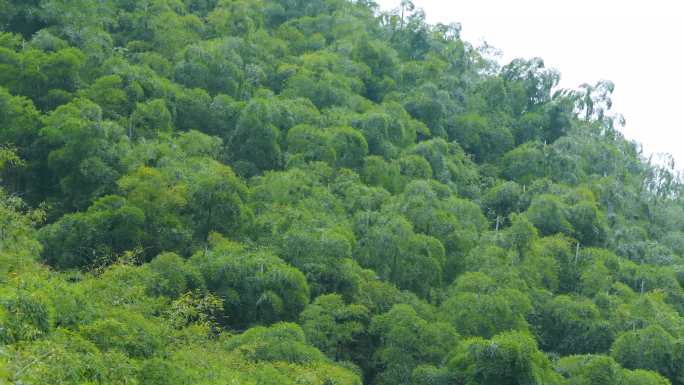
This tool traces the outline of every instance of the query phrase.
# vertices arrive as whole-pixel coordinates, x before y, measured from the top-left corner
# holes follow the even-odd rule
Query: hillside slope
[[[674,169],[643,160],[638,146],[620,135],[620,117],[610,110],[613,84],[606,81],[572,90],[557,89],[560,74],[535,57],[502,65],[460,38],[458,25],[427,25],[423,13],[406,0],[396,11],[382,14],[370,0],[0,0],[0,377],[0,384],[146,384],[477,385],[684,384],[684,203],[681,180]]]

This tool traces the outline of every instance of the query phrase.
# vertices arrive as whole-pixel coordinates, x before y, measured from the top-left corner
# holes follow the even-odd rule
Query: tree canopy
[[[620,134],[622,117],[611,110],[612,81],[581,85],[576,89],[559,89],[560,73],[534,57],[499,63],[487,50],[462,40],[459,25],[427,24],[425,13],[408,0],[399,1],[395,10],[383,11],[371,0],[0,0],[0,384],[149,385],[271,384],[344,385],[684,385],[684,183],[674,164],[645,158],[639,146]]]

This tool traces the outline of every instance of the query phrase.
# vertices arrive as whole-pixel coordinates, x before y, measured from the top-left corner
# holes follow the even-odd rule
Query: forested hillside
[[[684,197],[675,166],[647,161],[638,146],[620,135],[621,117],[611,111],[612,83],[605,81],[571,90],[557,89],[560,75],[537,58],[498,63],[486,47],[478,48],[460,39],[459,25],[427,25],[424,14],[406,0],[393,12],[382,12],[369,0],[0,0],[0,384],[281,385],[664,385],[684,385]]]

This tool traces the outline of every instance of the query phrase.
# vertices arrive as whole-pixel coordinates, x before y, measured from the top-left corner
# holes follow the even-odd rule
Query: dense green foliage
[[[408,0],[391,12],[381,12],[370,0],[0,0],[0,384],[114,384],[509,385],[684,385],[684,194],[675,166],[649,162],[619,133],[620,117],[610,112],[613,83],[603,82],[573,90],[558,89],[559,74],[537,58],[500,65],[487,52],[461,40],[459,25],[430,25]]]

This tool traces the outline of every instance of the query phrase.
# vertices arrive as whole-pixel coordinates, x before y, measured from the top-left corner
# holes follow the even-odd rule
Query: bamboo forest
[[[684,385],[684,184],[674,162],[653,159],[621,133],[623,117],[611,108],[614,84],[606,80],[569,89],[559,87],[560,73],[535,57],[501,62],[488,46],[463,41],[460,24],[428,24],[424,10],[405,0],[389,11],[368,0],[0,0],[0,385]]]

